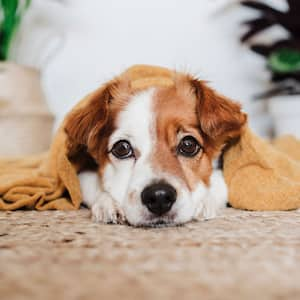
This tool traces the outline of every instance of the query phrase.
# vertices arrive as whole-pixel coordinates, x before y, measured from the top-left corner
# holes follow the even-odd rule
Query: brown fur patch
[[[217,93],[205,84],[205,82],[190,78],[189,81],[193,87],[198,100],[197,103],[197,112],[199,119],[200,126],[202,134],[214,149],[217,150],[223,147],[224,145],[240,136],[243,127],[247,120],[247,115],[241,111],[241,105]]]
[[[190,189],[194,189],[199,182],[201,181],[208,185],[210,176],[212,171],[212,161],[226,142],[240,134],[241,128],[246,121],[246,116],[240,110],[239,105],[215,93],[203,83],[190,77],[178,74],[175,80],[175,86],[170,88],[161,88],[156,91],[155,98],[156,130],[157,138],[155,148],[152,157],[154,167],[169,173],[182,179]],[[181,131],[184,135],[191,135],[196,138],[203,148],[195,157],[189,158],[177,155],[176,148],[179,142],[178,135]]]
[[[65,125],[65,130],[69,138],[68,144],[69,154],[69,159],[77,166],[78,170],[84,170],[97,166],[100,175],[108,161],[108,153],[107,148],[109,137],[115,129],[115,120],[118,114],[127,103],[130,97],[130,89],[127,81],[116,78],[90,95],[85,105],[81,105],[67,117]]]

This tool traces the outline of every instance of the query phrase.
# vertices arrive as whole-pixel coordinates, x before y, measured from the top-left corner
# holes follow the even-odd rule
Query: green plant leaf
[[[290,73],[299,72],[300,70],[300,51],[293,49],[283,48],[275,51],[271,53],[268,60],[268,64],[272,71],[276,73]]]
[[[31,0],[26,0],[25,3],[25,11],[28,7],[29,9],[30,3],[31,5]]]
[[[4,12],[4,15],[7,17],[13,17],[16,13],[18,6],[18,0],[1,0],[1,5]]]
[[[25,2],[18,0],[0,0],[0,8],[3,12],[3,19],[0,25],[0,60],[5,60],[8,58],[10,45],[14,35],[18,28],[25,11],[29,6],[32,0],[25,0]]]

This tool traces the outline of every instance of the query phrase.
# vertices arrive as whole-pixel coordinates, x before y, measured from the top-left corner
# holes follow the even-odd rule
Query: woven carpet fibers
[[[90,222],[89,211],[85,209],[71,212],[52,211],[42,212],[30,211],[0,212],[0,299],[37,299],[41,300],[54,299],[123,299],[259,299],[300,299],[300,211],[282,212],[247,212],[227,208],[219,218],[209,221],[193,222],[181,227],[146,229],[112,225],[101,225]]]

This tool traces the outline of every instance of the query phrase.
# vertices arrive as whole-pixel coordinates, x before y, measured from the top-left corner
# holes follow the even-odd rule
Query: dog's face
[[[213,159],[217,156],[226,142],[238,136],[246,120],[246,116],[240,110],[240,106],[217,94],[202,82],[185,75],[178,75],[173,87],[153,87],[138,91],[131,91],[128,83],[118,79],[109,83],[103,88],[91,95],[87,104],[71,114],[66,124],[66,131],[70,138],[70,152],[86,150],[75,155],[83,161],[82,155],[89,155],[97,162],[100,181],[103,190],[111,196],[123,210],[127,221],[133,225],[149,225],[162,223],[171,224],[180,224],[191,220],[202,208],[209,185]]]

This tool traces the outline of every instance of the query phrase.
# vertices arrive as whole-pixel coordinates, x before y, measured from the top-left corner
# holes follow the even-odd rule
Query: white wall
[[[36,0],[29,14],[46,14],[53,26],[53,31],[65,31],[64,45],[50,62],[43,72],[43,83],[50,107],[59,119],[84,95],[129,66],[137,63],[153,64],[191,71],[203,79],[211,81],[211,85],[224,94],[244,103],[246,110],[252,110],[249,104],[253,94],[262,90],[265,86],[266,75],[261,77],[260,73],[264,71],[264,63],[262,59],[249,51],[246,46],[240,46],[239,37],[244,29],[238,24],[252,13],[240,8],[231,10],[226,13],[220,13],[220,5],[226,1],[218,0],[110,0],[73,0],[65,1],[65,5],[52,4],[44,7],[45,1]],[[32,31],[37,30],[31,19],[31,27]]]

